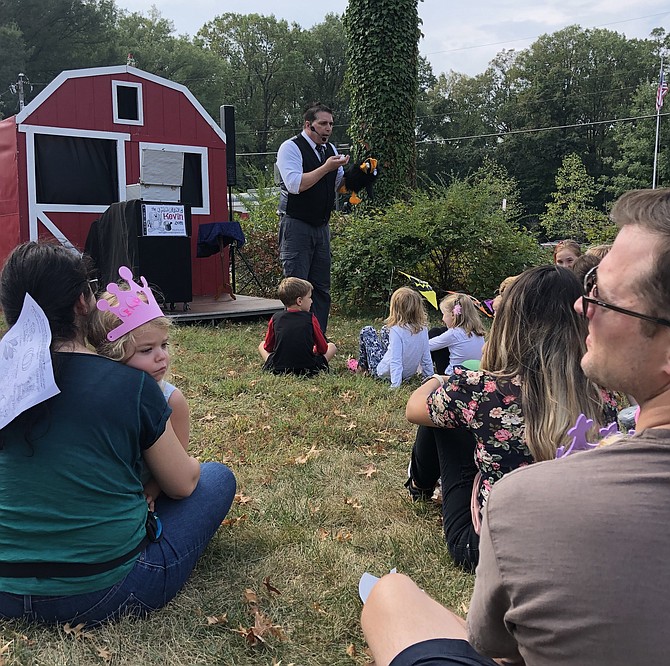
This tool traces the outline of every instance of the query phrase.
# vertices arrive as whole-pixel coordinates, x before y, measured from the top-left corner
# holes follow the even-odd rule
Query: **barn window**
[[[141,143],[140,181],[146,185],[166,185],[178,189],[178,199],[181,203],[190,204],[193,214],[209,214],[209,195],[208,162],[207,147],[185,146],[170,144],[159,144]]]
[[[118,124],[143,125],[142,84],[122,81],[112,81],[113,121]]]
[[[38,203],[53,204],[88,205],[108,205],[118,200],[117,144],[116,140],[83,137],[35,134],[36,186],[36,199]]]

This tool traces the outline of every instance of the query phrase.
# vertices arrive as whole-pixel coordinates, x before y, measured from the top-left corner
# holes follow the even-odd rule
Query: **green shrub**
[[[545,255],[533,236],[517,224],[520,212],[515,205],[514,192],[500,192],[501,181],[498,176],[483,172],[468,180],[456,180],[448,186],[436,185],[426,191],[416,191],[407,202],[396,202],[384,210],[343,218],[333,225],[333,297],[338,303],[358,307],[374,307],[387,303],[390,292],[407,281],[396,272],[400,270],[430,282],[439,296],[448,290],[465,291],[479,297],[489,297],[503,278],[545,261]],[[505,211],[501,208],[503,197],[510,202]]]

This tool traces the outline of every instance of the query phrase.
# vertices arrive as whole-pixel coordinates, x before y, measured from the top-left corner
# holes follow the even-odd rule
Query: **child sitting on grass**
[[[312,376],[321,371],[328,371],[330,361],[336,353],[336,345],[327,341],[315,316],[310,312],[313,288],[310,282],[296,277],[288,277],[281,281],[278,288],[278,296],[285,307],[284,311],[274,314],[269,323],[265,339],[259,346],[259,351],[264,361],[263,369],[276,374],[294,374],[300,376]]]
[[[390,304],[390,313],[379,334],[372,326],[366,326],[360,331],[360,351],[357,369],[361,371],[369,371],[373,376],[390,379],[392,388],[400,387],[401,383],[416,374],[420,365],[423,377],[430,377],[433,373],[433,363],[430,356],[427,326],[427,317],[421,296],[409,287],[401,287],[392,294]]]
[[[170,421],[176,435],[184,450],[189,451],[190,418],[189,408],[183,393],[172,384],[165,380],[170,364],[168,332],[173,322],[160,311],[151,293],[152,303],[147,304],[146,308],[153,308],[154,318],[110,340],[109,335],[119,324],[119,316],[113,311],[119,307],[118,293],[123,295],[129,284],[121,283],[115,293],[108,291],[102,293],[98,302],[107,304],[97,308],[93,313],[88,336],[89,341],[99,355],[143,371],[152,376],[158,383],[172,411]],[[161,491],[156,481],[147,474],[143,476],[145,496],[150,507]],[[147,298],[142,294],[139,298],[144,302]]]
[[[446,367],[442,365],[437,372],[444,375],[452,375],[454,366],[460,365],[469,360],[477,361],[481,360],[485,330],[478,311],[473,302],[468,295],[457,293],[446,296],[440,303],[440,309],[443,315],[442,320],[446,327],[441,334],[430,338],[429,345],[434,364],[438,366],[439,352],[448,350],[448,356]]]

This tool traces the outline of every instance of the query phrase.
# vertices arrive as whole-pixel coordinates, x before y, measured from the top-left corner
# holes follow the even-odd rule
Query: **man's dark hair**
[[[304,116],[304,120],[311,123],[316,120],[317,114],[322,112],[325,113],[333,114],[332,110],[326,105],[319,102],[313,102],[305,109]]]

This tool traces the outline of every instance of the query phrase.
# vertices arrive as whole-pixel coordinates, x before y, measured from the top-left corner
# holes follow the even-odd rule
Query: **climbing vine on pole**
[[[372,155],[380,161],[381,175],[374,190],[379,204],[401,196],[416,185],[416,151],[415,142],[416,106],[418,90],[418,42],[421,35],[419,28],[418,0],[350,0],[343,20],[347,38],[348,85],[351,93],[351,116],[350,135],[352,142],[352,157],[357,160],[365,155]]]

